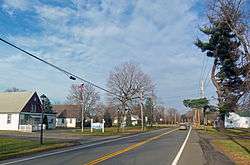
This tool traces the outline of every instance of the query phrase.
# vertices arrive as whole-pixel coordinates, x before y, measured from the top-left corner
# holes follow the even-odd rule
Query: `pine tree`
[[[107,110],[105,110],[104,114],[103,118],[104,116],[105,123],[105,127],[111,127],[112,125],[112,118],[110,112]]]
[[[154,104],[152,98],[147,98],[145,104],[145,117],[146,115],[148,119],[148,123],[151,127],[153,124],[153,114]]]
[[[53,113],[52,106],[50,101],[49,98],[46,97],[44,101],[44,113],[51,114]]]
[[[237,107],[237,103],[242,95],[244,86],[244,80],[246,76],[244,70],[244,66],[240,65],[240,57],[242,56],[242,52],[240,48],[241,42],[236,36],[236,35],[231,29],[225,21],[218,19],[220,20],[210,20],[211,26],[207,27],[200,28],[201,31],[209,37],[209,41],[201,41],[199,38],[194,44],[199,47],[203,52],[205,52],[208,57],[214,58],[214,64],[212,70],[212,76],[211,74],[212,81],[215,86],[217,90],[219,104],[219,108],[222,118],[226,114],[231,111],[235,111]]]

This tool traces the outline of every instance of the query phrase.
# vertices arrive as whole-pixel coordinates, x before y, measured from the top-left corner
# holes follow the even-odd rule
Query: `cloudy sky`
[[[172,107],[183,109],[182,100],[190,97],[195,98],[199,96],[199,82],[201,75],[202,65],[205,69],[204,79],[210,69],[211,58],[203,64],[203,56],[199,49],[193,45],[193,41],[202,34],[197,29],[206,22],[203,1],[197,0],[75,0],[68,1],[54,0],[0,0],[0,37],[5,39],[63,68],[81,76],[103,87],[106,87],[107,78],[110,72],[115,66],[128,61],[138,64],[144,72],[148,73],[156,83],[156,91],[160,103]],[[63,74],[44,64],[31,58],[0,42],[0,92],[10,87],[17,87],[23,89],[37,91],[45,94],[54,101],[64,101],[71,83],[80,83],[79,81],[73,82]],[[213,85],[207,80],[206,93],[208,97],[215,96]]]

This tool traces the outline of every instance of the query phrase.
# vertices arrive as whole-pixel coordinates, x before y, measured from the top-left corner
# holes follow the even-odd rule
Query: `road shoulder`
[[[203,155],[202,149],[199,143],[200,138],[195,130],[192,130],[189,138],[185,147],[178,163],[178,165],[185,165],[189,164],[196,165],[202,165],[206,163],[205,159]]]

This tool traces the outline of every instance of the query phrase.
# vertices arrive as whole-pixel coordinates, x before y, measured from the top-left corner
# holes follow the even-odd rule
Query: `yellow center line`
[[[161,137],[174,131],[178,130],[178,128],[173,130],[172,130],[156,136],[154,137],[149,138],[149,139],[136,143],[125,148],[106,155],[100,157],[85,164],[86,165],[95,165],[106,160],[114,157],[121,154],[129,151],[139,147],[147,143],[160,138]]]

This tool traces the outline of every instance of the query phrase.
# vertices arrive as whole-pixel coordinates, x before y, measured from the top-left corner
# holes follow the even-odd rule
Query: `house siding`
[[[22,112],[38,113],[42,113],[42,109],[40,100],[36,92],[34,94],[27,103],[21,111]],[[32,105],[35,105],[35,109],[37,110],[33,111],[32,110]]]
[[[250,128],[250,117],[242,117],[235,113],[229,113],[229,116],[225,116],[225,128]]]
[[[18,129],[19,123],[19,113],[1,113],[0,116],[0,130],[18,130],[19,128]],[[7,123],[8,114],[11,114],[11,123]]]
[[[63,127],[72,128],[76,128],[76,118],[57,118],[56,121],[56,127]],[[61,121],[64,120],[64,123]],[[70,120],[72,120],[71,124],[70,121]]]

